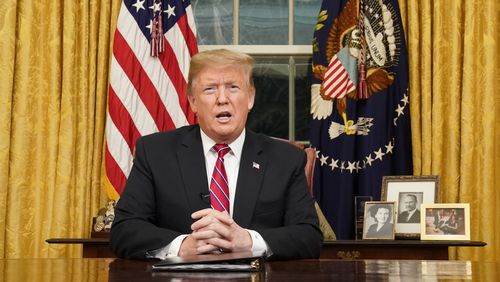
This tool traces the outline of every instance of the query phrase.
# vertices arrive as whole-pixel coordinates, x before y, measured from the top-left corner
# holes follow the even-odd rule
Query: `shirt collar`
[[[231,148],[230,154],[232,154],[239,160],[241,156],[243,146],[246,134],[246,131],[244,127],[242,133],[231,143],[227,145]],[[203,151],[205,156],[209,153],[213,146],[217,143],[205,134],[203,130],[200,127],[201,138],[203,147]]]

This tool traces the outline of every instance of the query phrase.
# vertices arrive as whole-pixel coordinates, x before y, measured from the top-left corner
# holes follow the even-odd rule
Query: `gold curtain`
[[[471,203],[471,239],[485,241],[488,245],[483,248],[463,248],[453,249],[450,253],[451,259],[496,260],[500,257],[500,215],[498,208],[500,201],[500,130],[500,90],[499,86],[500,78],[500,3],[496,0],[461,1],[433,0],[399,0],[405,27],[408,47],[410,70],[410,88],[414,173],[418,175],[436,174],[440,176],[440,202],[451,203]]]
[[[44,241],[48,238],[89,237],[91,218],[106,200],[106,194],[100,186],[101,169],[111,33],[114,29],[120,1],[101,1],[5,0],[0,2],[0,105],[0,258],[39,257],[81,257],[81,247],[50,246]]]

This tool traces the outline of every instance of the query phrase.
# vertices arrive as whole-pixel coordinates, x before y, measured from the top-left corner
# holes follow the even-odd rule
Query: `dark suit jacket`
[[[405,211],[399,214],[398,217],[398,223],[419,223],[420,221],[420,211],[417,209],[407,222],[409,212],[407,211]]]
[[[123,192],[115,208],[115,217],[111,232],[111,246],[117,257],[130,258],[145,258],[146,252],[166,246],[178,235],[191,233],[190,225],[194,222],[190,216],[193,212],[210,207],[209,200],[201,196],[208,194],[208,184],[199,126],[195,125],[171,131],[149,135],[137,140],[134,164]],[[236,190],[233,218],[241,227],[258,231],[270,248],[275,258],[314,258],[319,256],[323,237],[318,225],[318,219],[314,206],[314,202],[308,191],[304,171],[306,159],[305,153],[292,145],[247,131],[242,151]],[[259,168],[255,168],[253,163],[259,164]]]

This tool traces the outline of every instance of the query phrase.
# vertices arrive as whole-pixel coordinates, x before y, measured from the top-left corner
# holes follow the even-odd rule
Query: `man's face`
[[[405,208],[406,211],[411,211],[415,209],[416,207],[416,202],[413,197],[410,196],[406,196],[404,199],[403,204]]]
[[[248,77],[241,68],[237,67],[230,66],[221,68],[206,68],[201,71],[195,79],[191,93],[188,97],[192,110],[197,115],[199,124],[203,131],[212,139],[217,143],[224,143],[228,144],[234,141],[241,133],[245,126],[248,114],[254,105],[255,89],[249,85]]]

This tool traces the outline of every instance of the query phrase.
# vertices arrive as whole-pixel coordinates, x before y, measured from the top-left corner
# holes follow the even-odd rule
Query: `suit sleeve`
[[[115,208],[115,217],[111,231],[111,248],[116,255],[121,258],[127,258],[142,259],[146,258],[146,252],[154,250],[165,246],[182,233],[156,226],[156,204],[155,193],[151,170],[148,164],[147,157],[144,148],[143,139],[138,139],[136,147],[136,154],[133,166],[125,187]]]
[[[266,228],[257,230],[265,240],[272,252],[272,259],[287,259],[318,258],[319,256],[323,240],[323,236],[319,226],[319,220],[314,205],[314,201],[307,188],[307,184],[304,172],[304,168],[306,161],[306,155],[302,150],[297,164],[289,178],[287,190],[285,197],[285,207],[282,226],[274,228]]]

